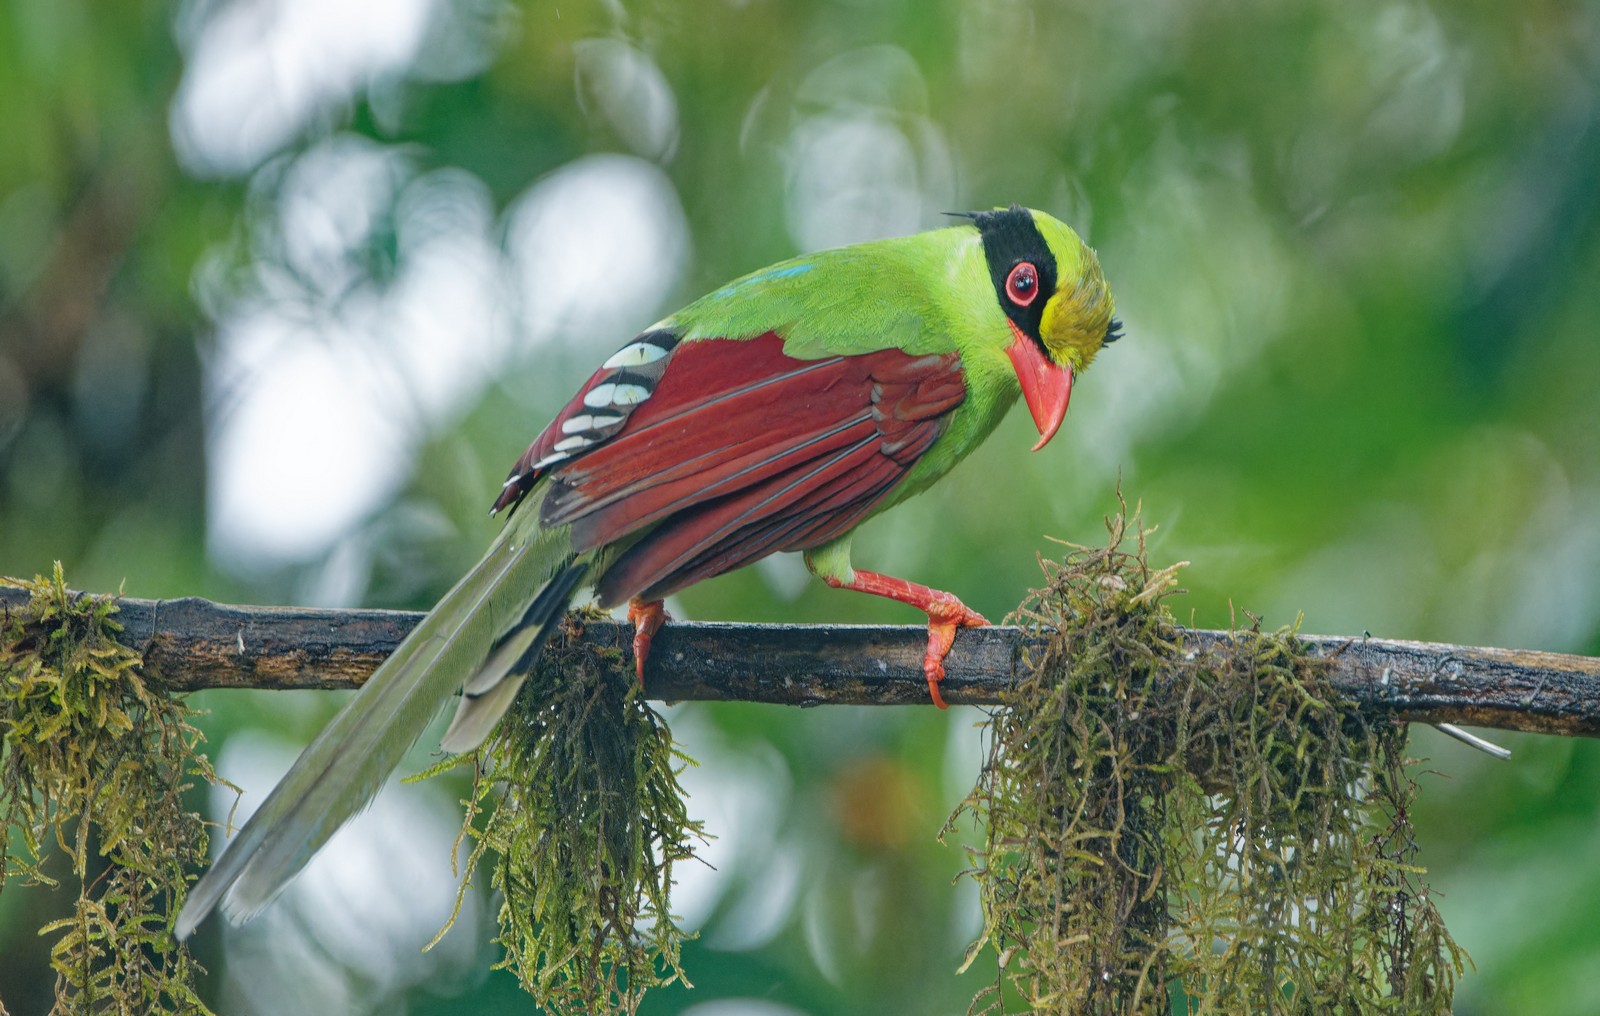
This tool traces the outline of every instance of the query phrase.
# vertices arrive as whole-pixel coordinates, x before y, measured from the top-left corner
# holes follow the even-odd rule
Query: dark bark
[[[926,637],[922,626],[765,625],[675,622],[667,624],[655,638],[646,680],[650,697],[667,700],[737,700],[796,705],[929,704],[920,666]],[[1364,709],[1404,720],[1583,736],[1600,736],[1600,659],[1563,654],[1339,636],[1302,636],[1315,653],[1330,660],[1332,682]],[[136,647],[173,689],[242,688],[354,688],[361,683],[423,615],[408,612],[231,606],[189,598],[159,601],[123,599],[120,616],[126,643]],[[1019,628],[995,627],[962,630],[947,661],[944,695],[951,704],[991,704],[1019,676],[1030,640]],[[604,646],[627,647],[632,628],[611,621],[588,622],[582,637]],[[1184,635],[1199,650],[1230,637],[1222,631],[1192,630]],[[23,602],[21,590],[0,588],[0,605]]]

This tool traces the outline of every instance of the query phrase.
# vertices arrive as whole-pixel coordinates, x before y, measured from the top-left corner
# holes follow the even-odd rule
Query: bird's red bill
[[[1032,450],[1037,451],[1050,441],[1063,421],[1070,399],[1073,377],[1071,367],[1054,364],[1044,354],[1037,343],[1012,323],[1014,340],[1007,349],[1020,383],[1023,396],[1041,437]]]

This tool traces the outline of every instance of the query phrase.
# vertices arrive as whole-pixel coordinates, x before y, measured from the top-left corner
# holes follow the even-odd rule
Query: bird
[[[929,488],[986,438],[1021,394],[1044,447],[1062,425],[1076,376],[1121,332],[1098,257],[1069,226],[1043,212],[1013,205],[954,215],[946,227],[798,256],[736,279],[646,329],[605,360],[518,459],[490,509],[509,517],[483,557],[437,604],[309,746],[190,892],[173,929],[184,940],[219,903],[236,924],[263,909],[341,825],[365,807],[435,715],[460,691],[459,705],[440,745],[445,752],[468,752],[483,742],[507,709],[572,600],[587,586],[601,607],[628,606],[637,675],[642,682],[652,638],[667,618],[661,601],[678,590],[780,551],[802,551],[807,568],[830,586],[888,597],[926,613],[929,633],[923,668],[931,698],[942,708],[943,661],[959,629],[988,623],[951,593],[852,566],[851,535],[865,520]]]

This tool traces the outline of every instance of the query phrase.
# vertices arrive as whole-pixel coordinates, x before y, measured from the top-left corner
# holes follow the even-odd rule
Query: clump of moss
[[[197,746],[202,737],[191,724],[192,712],[181,700],[168,696],[143,668],[138,652],[118,644],[115,599],[72,594],[58,562],[52,576],[28,582],[0,580],[31,593],[27,606],[0,615],[0,892],[13,877],[27,884],[58,886],[44,869],[51,854],[66,854],[77,891],[71,915],[45,925],[40,934],[53,937],[51,964],[57,978],[54,1013],[207,1013],[193,987],[197,966],[172,937],[171,924],[187,886],[187,876],[204,862],[208,839],[203,821],[181,800],[197,779],[218,780]]]
[[[1405,727],[1365,716],[1330,687],[1320,663],[1300,649],[1293,630],[1263,632],[1255,625],[1208,649],[1187,640],[1164,605],[1181,566],[1151,569],[1137,515],[1130,532],[1125,512],[1108,521],[1109,546],[1072,549],[1016,614],[1040,639],[1029,676],[989,718],[990,753],[974,791],[955,815],[975,817],[984,841],[971,852],[985,910],[984,944],[999,954],[997,979],[975,999],[972,1010],[1092,1013],[1446,1013],[1465,960],[1427,895],[1407,815],[1414,790],[1404,757]]]
[[[492,885],[504,895],[499,914],[503,960],[541,1007],[558,1014],[635,1013],[648,989],[687,980],[680,965],[681,931],[669,909],[673,864],[692,859],[694,842],[704,838],[700,822],[689,819],[677,775],[691,761],[678,750],[664,721],[646,702],[620,649],[596,649],[579,641],[583,617],[570,614],[545,650],[512,710],[485,747],[464,758],[477,764],[463,835],[475,841],[465,874],[468,879],[486,853],[493,853]]]

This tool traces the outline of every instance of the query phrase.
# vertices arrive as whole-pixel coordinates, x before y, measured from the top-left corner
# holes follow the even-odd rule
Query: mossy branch
[[[58,562],[53,575],[10,590],[0,610],[0,892],[10,879],[56,889],[62,882],[45,871],[57,854],[70,860],[67,886],[77,896],[38,932],[51,940],[50,963],[57,981],[52,1014],[209,1014],[193,988],[198,966],[172,936],[172,920],[191,873],[207,856],[208,829],[183,800],[201,783],[221,783],[200,749],[202,739],[189,706],[166,693],[159,675],[117,639],[121,632],[113,597],[81,597],[68,591]]]
[[[1600,658],[1540,652],[1356,637],[1301,635],[1310,652],[1329,661],[1328,680],[1339,693],[1371,713],[1408,721],[1444,723],[1575,736],[1600,736]],[[818,626],[673,623],[657,635],[645,687],[650,698],[670,700],[738,700],[788,704],[927,704],[921,666],[926,631],[919,626]],[[230,606],[188,597],[184,600],[119,600],[122,638],[181,691],[208,688],[349,688],[360,684],[422,616],[409,612]],[[1013,627],[963,630],[947,662],[945,697],[955,704],[995,704],[1027,674],[1023,654],[1038,648],[1038,640]],[[596,646],[627,651],[632,629],[614,622],[590,621],[582,637]],[[1184,649],[1204,655],[1224,648],[1233,635],[1222,631],[1184,630]],[[20,590],[0,589],[0,609],[14,609],[24,601]]]
[[[995,979],[974,1001],[970,1013],[1067,1012],[1089,1016],[1344,1013],[1447,1014],[1468,958],[1449,935],[1431,900],[1409,816],[1416,791],[1402,727],[1351,708],[1327,678],[1330,660],[1307,655],[1293,629],[1242,628],[1229,643],[1195,651],[1163,603],[1176,590],[1176,569],[1148,565],[1144,528],[1123,509],[1109,524],[1105,548],[1073,547],[1062,561],[1045,563],[1047,582],[1012,615],[1040,639],[1029,673],[986,718],[988,755],[974,789],[946,829],[973,822],[979,842],[967,848],[983,904],[986,928],[975,949],[992,948],[999,960]]]

